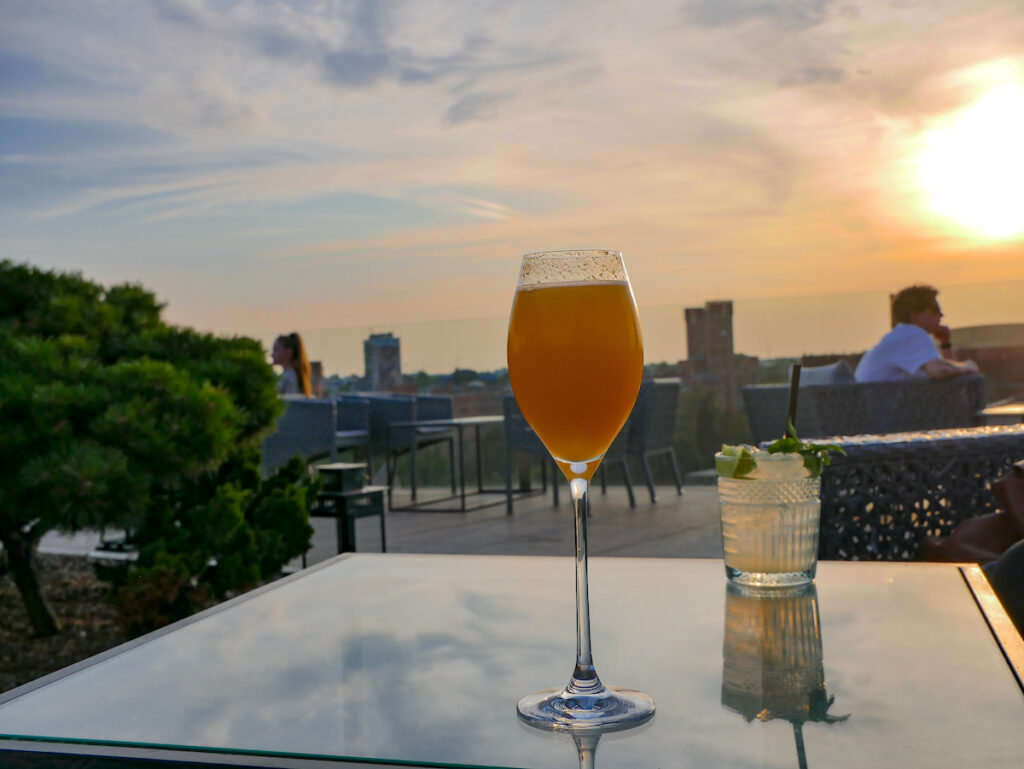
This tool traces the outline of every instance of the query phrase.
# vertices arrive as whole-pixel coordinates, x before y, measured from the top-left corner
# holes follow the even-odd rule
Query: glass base
[[[785,572],[751,572],[743,571],[727,565],[725,567],[727,577],[730,581],[744,586],[757,588],[790,587],[809,584],[814,580],[816,569],[816,564],[805,570]]]
[[[518,716],[531,725],[552,730],[611,730],[639,725],[652,717],[655,710],[655,703],[651,697],[637,690],[606,686],[601,692],[591,695],[571,694],[564,688],[547,689],[524,697],[517,705]]]

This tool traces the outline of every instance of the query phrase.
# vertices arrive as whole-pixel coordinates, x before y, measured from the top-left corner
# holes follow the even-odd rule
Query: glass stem
[[[579,695],[593,695],[601,693],[604,689],[594,667],[591,654],[591,644],[587,560],[587,538],[588,482],[581,478],[575,478],[569,481],[575,520],[576,574],[577,642],[577,660],[567,691]]]

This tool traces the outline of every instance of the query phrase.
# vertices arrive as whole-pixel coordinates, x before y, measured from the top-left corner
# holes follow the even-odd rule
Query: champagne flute
[[[576,552],[577,662],[566,687],[545,690],[525,697],[517,704],[520,717],[530,724],[551,729],[605,729],[638,724],[653,716],[655,705],[649,696],[635,690],[605,687],[595,671],[591,651],[587,566],[587,531],[588,485],[605,453],[632,411],[642,378],[643,352],[635,301],[619,251],[560,251],[524,255],[510,319],[508,342],[509,381],[521,411],[569,482],[575,520]]]

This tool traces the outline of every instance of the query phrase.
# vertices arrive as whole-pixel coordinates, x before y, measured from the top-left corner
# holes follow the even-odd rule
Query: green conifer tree
[[[85,527],[121,527],[131,532],[140,557],[127,571],[115,572],[116,602],[130,631],[141,632],[190,614],[212,597],[253,586],[309,547],[311,532],[307,518],[312,489],[302,463],[294,463],[266,482],[258,475],[260,441],[280,412],[272,371],[258,343],[248,338],[223,338],[165,325],[156,298],[140,286],[122,285],[106,289],[79,276],[49,272],[0,261],[0,539],[36,635],[50,635],[59,629],[35,578],[34,557],[41,536],[52,529],[75,530]]]

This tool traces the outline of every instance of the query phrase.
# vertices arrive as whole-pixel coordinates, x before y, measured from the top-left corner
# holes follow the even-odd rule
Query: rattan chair
[[[981,424],[979,413],[984,407],[985,380],[982,374],[971,374],[943,380],[915,379],[893,382],[830,384],[824,385],[800,384],[796,423],[797,432],[804,438],[844,435],[880,434],[977,426]],[[777,439],[785,433],[789,396],[789,385],[745,385],[741,391],[753,439],[756,444]]]
[[[455,434],[452,428],[422,427],[388,427],[395,423],[411,422],[432,419],[450,419],[452,415],[452,398],[433,398],[426,396],[409,396],[397,394],[370,398],[370,416],[371,438],[373,443],[384,447],[386,460],[389,507],[391,507],[392,491],[399,458],[404,454],[409,456],[410,494],[411,503],[417,501],[417,454],[420,449],[439,443],[448,442],[450,466],[450,482],[452,493],[456,493]]]
[[[649,379],[642,383],[635,405],[625,425],[605,455],[601,468],[601,480],[602,492],[606,491],[606,473],[613,465],[621,469],[631,508],[636,506],[629,469],[629,456],[638,459],[642,465],[652,504],[656,503],[656,493],[650,459],[657,456],[667,456],[676,486],[678,495],[682,495],[682,482],[674,451],[676,418],[681,388],[679,379]]]
[[[368,477],[373,477],[373,453],[370,435],[370,407],[369,400],[363,397],[346,395],[336,399],[336,448],[338,452],[350,450],[365,457]]]
[[[505,475],[507,514],[513,514],[513,501],[516,493],[523,494],[531,491],[529,457],[536,457],[540,459],[541,475],[541,493],[545,493],[547,488],[547,474],[550,467],[552,480],[553,505],[557,507],[559,503],[559,479],[561,472],[554,463],[547,449],[523,416],[512,394],[504,394],[503,401],[505,452]],[[517,490],[513,492],[512,474],[513,459],[525,454],[527,462],[518,466],[519,483]]]
[[[335,402],[330,399],[314,399],[301,396],[284,396],[285,410],[278,419],[274,431],[265,437],[262,444],[261,474],[265,477],[269,476],[295,456],[300,456],[309,461],[325,458],[336,459]]]

